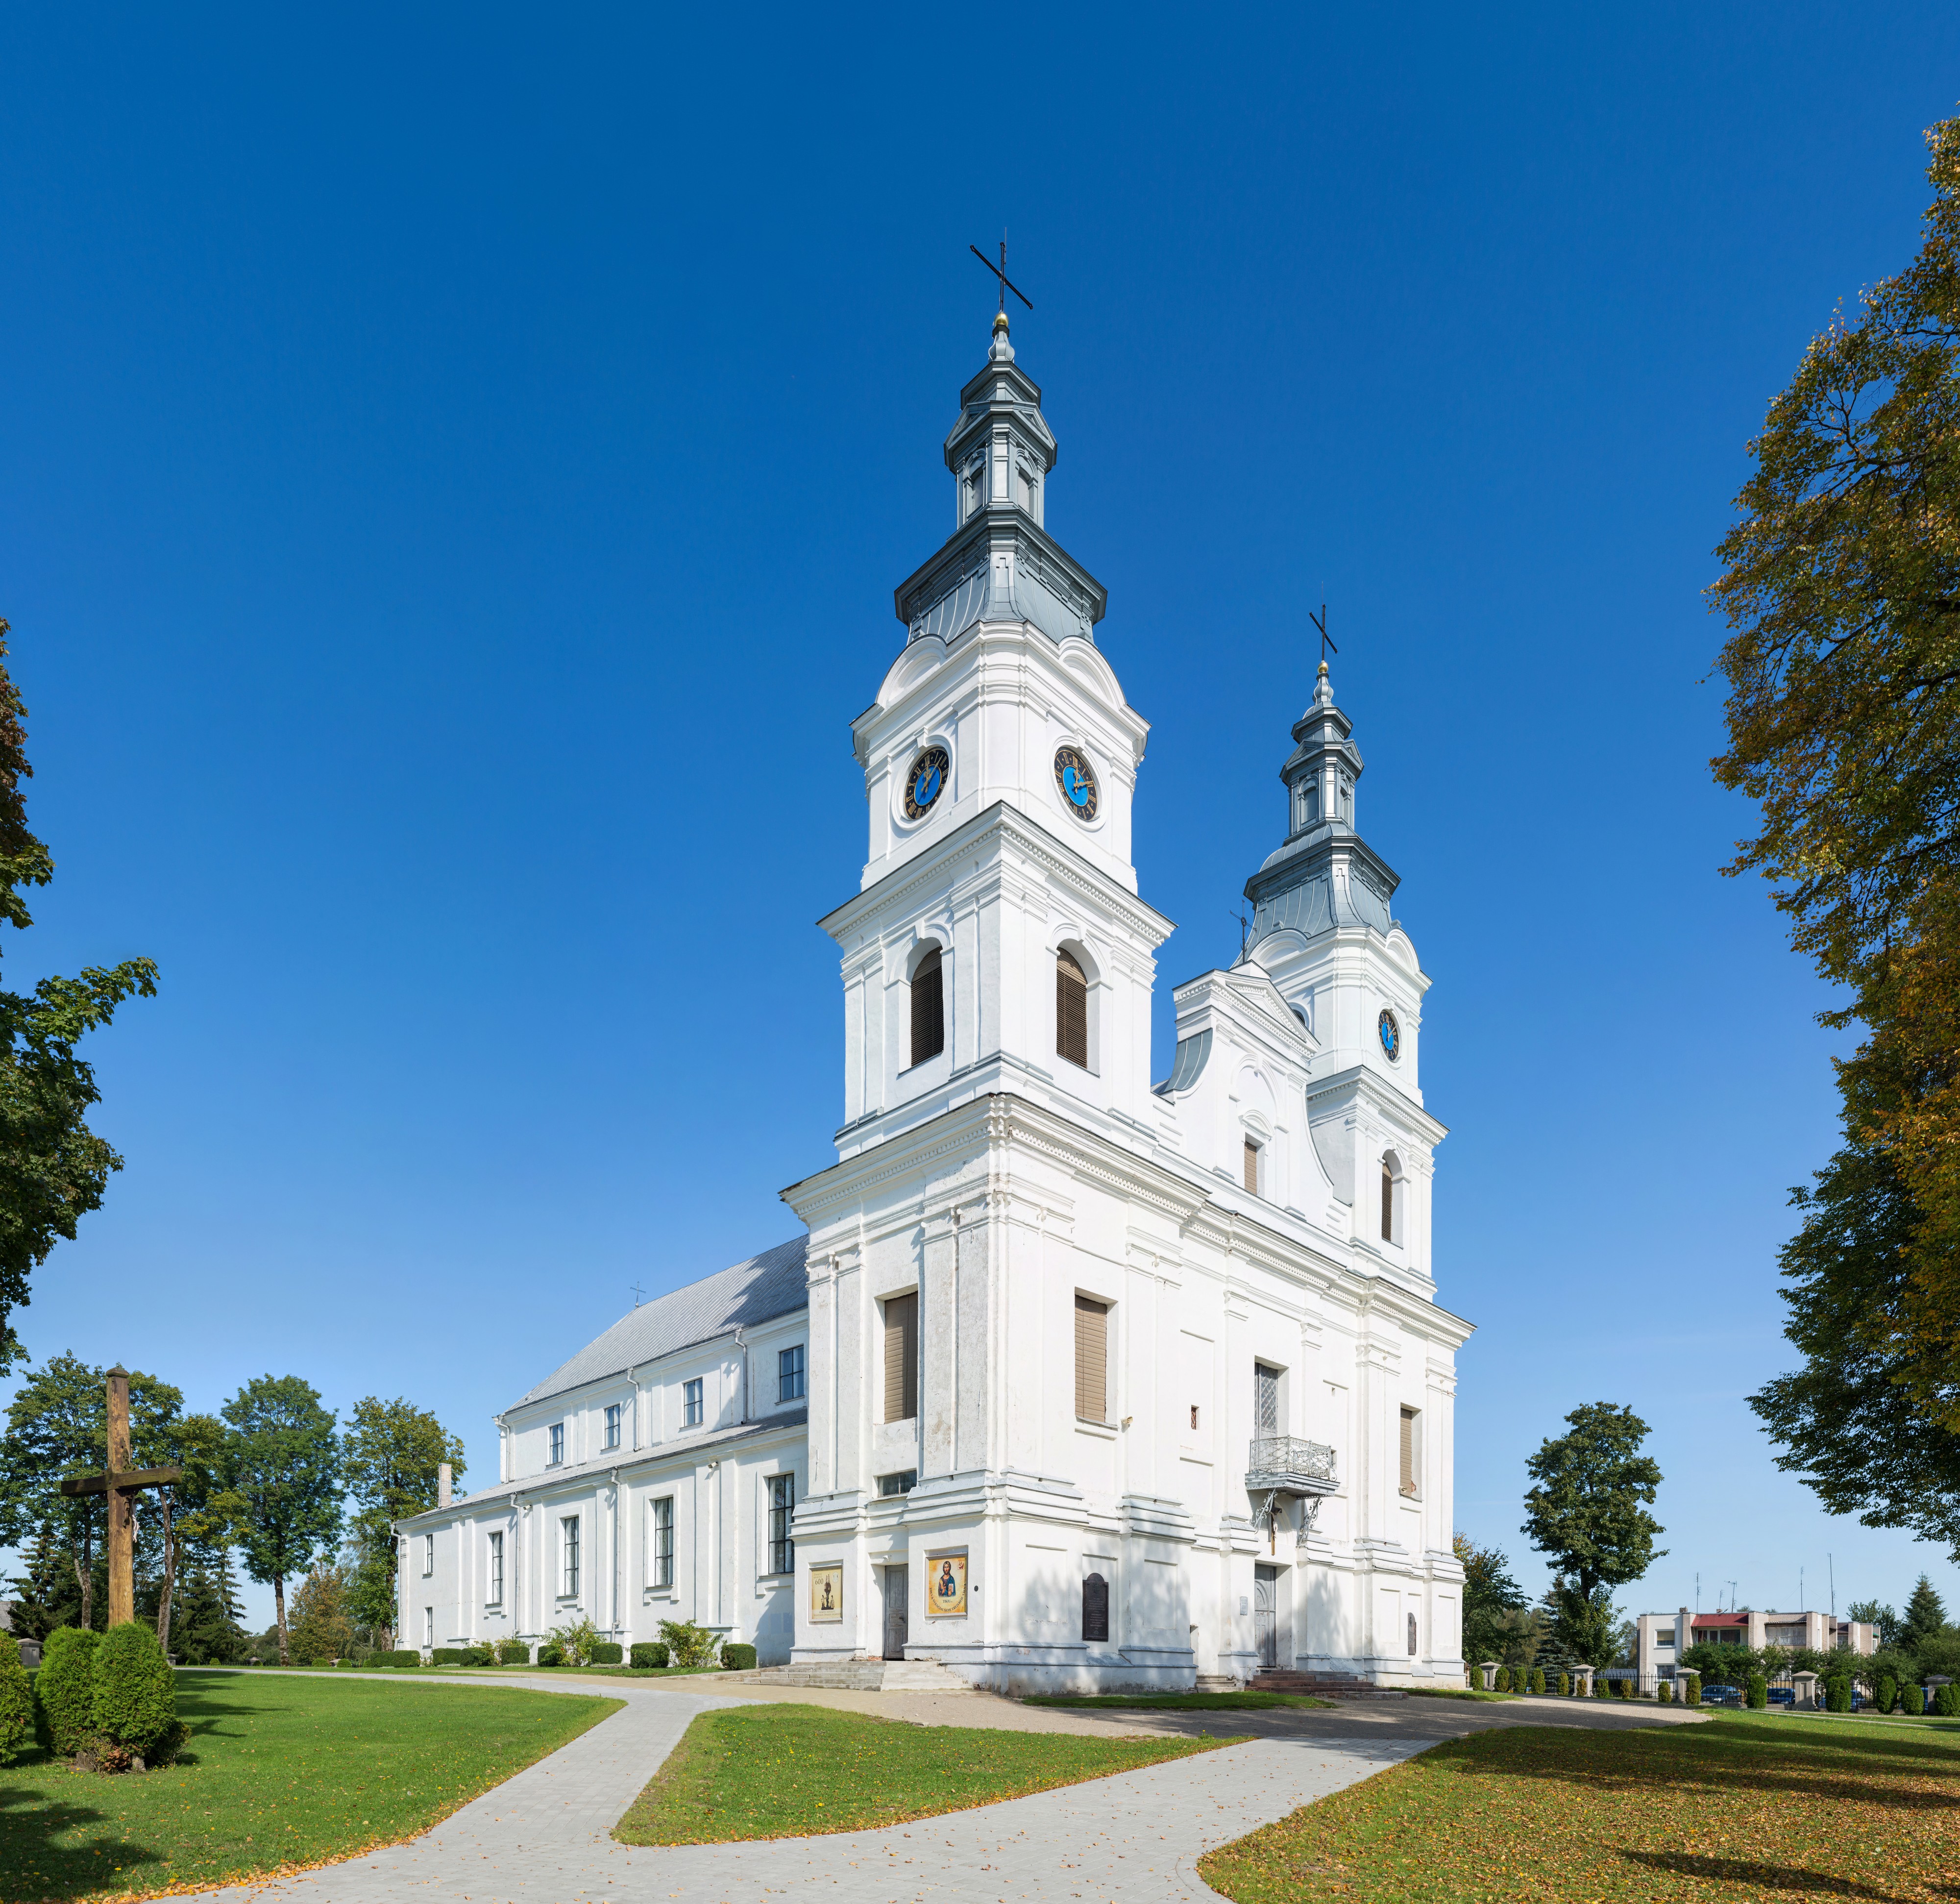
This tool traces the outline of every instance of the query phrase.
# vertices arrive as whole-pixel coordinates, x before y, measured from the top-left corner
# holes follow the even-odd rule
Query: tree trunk
[[[171,1511],[170,1489],[167,1487],[158,1491],[164,1554],[164,1574],[157,1620],[157,1629],[160,1645],[167,1657],[177,1552]]]
[[[282,1666],[290,1664],[283,1574],[275,1573],[272,1577],[275,1594],[279,1659]]]

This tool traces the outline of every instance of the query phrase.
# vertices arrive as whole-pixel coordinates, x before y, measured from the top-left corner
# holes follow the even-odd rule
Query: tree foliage
[[[348,1582],[346,1570],[338,1565],[320,1565],[309,1573],[294,1597],[291,1635],[291,1651],[303,1660],[330,1660],[348,1657],[354,1646],[354,1625],[348,1611]]]
[[[393,1631],[397,1606],[396,1520],[436,1505],[439,1465],[447,1462],[457,1480],[466,1470],[461,1438],[445,1431],[434,1415],[399,1397],[387,1402],[371,1395],[358,1402],[351,1412],[344,1444],[345,1486],[353,1504],[348,1529],[352,1577],[348,1583],[349,1613],[361,1625]]]
[[[1465,1574],[1462,1617],[1463,1657],[1473,1667],[1487,1660],[1529,1664],[1536,1654],[1540,1620],[1529,1608],[1526,1594],[1511,1575],[1507,1556],[1496,1547],[1479,1549],[1467,1535],[1457,1533],[1452,1546]]]
[[[333,1414],[322,1406],[317,1391],[299,1377],[268,1375],[247,1383],[221,1410],[228,1431],[221,1457],[223,1508],[251,1578],[273,1585],[282,1664],[289,1651],[285,1588],[286,1580],[302,1575],[336,1543],[341,1528],[341,1453]]]
[[[1555,1572],[1583,1602],[1592,1603],[1601,1588],[1622,1585],[1637,1578],[1666,1551],[1655,1549],[1654,1538],[1664,1530],[1644,1507],[1653,1501],[1662,1477],[1655,1461],[1638,1452],[1649,1429],[1628,1407],[1603,1403],[1583,1405],[1567,1415],[1567,1434],[1547,1440],[1526,1464],[1535,1484],[1525,1497],[1529,1517],[1522,1529],[1538,1550],[1550,1557]]]
[[[1867,1306],[1835,1302],[1831,1327],[1809,1332],[1807,1390],[1773,1384],[1758,1403],[1774,1432],[1800,1438],[1799,1467],[1829,1505],[1955,1539],[1951,1441],[1914,1439],[1911,1419],[1875,1401],[1861,1418],[1850,1407],[1857,1387],[1872,1379],[1898,1387],[1933,1427],[1960,1434],[1960,118],[1930,130],[1931,202],[1918,256],[1813,340],[1789,387],[1771,404],[1711,595],[1732,631],[1722,651],[1729,745],[1712,765],[1720,782],[1759,802],[1761,824],[1728,869],[1762,873],[1791,922],[1791,940],[1848,998],[1826,1023],[1863,1022],[1865,1040],[1840,1067],[1847,1147],[1820,1182],[1785,1271],[1800,1282],[1790,1333],[1799,1336],[1803,1281],[1841,1272],[1866,1291]],[[1852,1437],[1874,1412],[1887,1450],[1855,1472],[1822,1458],[1825,1436]],[[1841,1228],[1864,1218],[1865,1238]]]
[[[132,1620],[113,1625],[103,1636],[95,1654],[92,1710],[95,1731],[104,1740],[138,1756],[148,1755],[170,1737],[176,1727],[175,1676],[154,1632],[145,1623]]]
[[[110,1174],[123,1166],[119,1156],[88,1127],[85,1115],[100,1098],[92,1068],[76,1051],[86,1033],[108,1024],[118,1006],[132,995],[154,995],[157,970],[152,960],[137,957],[109,967],[85,967],[77,978],[43,977],[30,995],[0,989],[0,1370],[21,1355],[11,1315],[28,1302],[30,1276],[60,1240],[75,1238],[80,1218],[100,1206]],[[24,930],[32,924],[25,889],[49,884],[55,864],[46,846],[27,827],[23,782],[33,774],[26,756],[24,704],[5,666],[8,625],[0,618],[0,922]]]

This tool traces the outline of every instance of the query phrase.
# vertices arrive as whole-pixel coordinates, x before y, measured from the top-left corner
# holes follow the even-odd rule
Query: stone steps
[[[932,1658],[908,1658],[902,1660],[855,1660],[793,1664],[716,1675],[714,1683],[861,1691],[905,1691],[945,1695],[970,1695],[975,1690],[971,1683]]]
[[[1267,1668],[1261,1670],[1247,1685],[1249,1690],[1296,1694],[1325,1698],[1366,1699],[1402,1699],[1407,1695],[1402,1689],[1380,1686],[1354,1674],[1298,1671],[1289,1669]]]

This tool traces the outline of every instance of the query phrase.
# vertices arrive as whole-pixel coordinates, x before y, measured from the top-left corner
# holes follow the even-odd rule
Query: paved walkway
[[[1662,1713],[1594,1713],[1578,1702],[1532,1701],[1507,1705],[1423,1700],[1287,1714],[1067,1714],[990,1699],[897,1695],[802,1695],[926,1723],[1002,1724],[1012,1714],[1023,1729],[1243,1732],[1245,1741],[1217,1752],[1003,1803],[878,1830],[718,1845],[633,1848],[615,1842],[609,1832],[697,1714],[737,1703],[737,1698],[619,1681],[498,1676],[496,1682],[559,1694],[623,1698],[625,1708],[412,1842],[294,1877],[201,1893],[215,1904],[262,1899],[321,1904],[580,1904],[613,1896],[663,1904],[743,1904],[820,1896],[854,1904],[1022,1904],[1030,1899],[1118,1904],[1215,1897],[1194,1868],[1201,1854],[1446,1738],[1497,1723],[1652,1723]],[[485,1682],[424,1673],[405,1686]]]

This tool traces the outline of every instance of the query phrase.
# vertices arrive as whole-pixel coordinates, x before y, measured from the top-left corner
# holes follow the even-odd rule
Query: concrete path
[[[1201,1854],[1449,1737],[1497,1723],[1653,1721],[1664,1714],[1592,1714],[1579,1702],[1522,1702],[1511,1705],[1409,1700],[1369,1708],[1266,1715],[1066,1714],[985,1698],[841,1695],[920,1723],[1000,1724],[1010,1713],[1028,1730],[1245,1731],[1243,1743],[1139,1772],[880,1830],[718,1845],[633,1848],[616,1843],[609,1832],[698,1714],[738,1702],[735,1698],[621,1681],[498,1676],[495,1683],[558,1694],[622,1698],[625,1708],[410,1842],[288,1878],[199,1893],[217,1904],[271,1898],[315,1904],[579,1904],[610,1896],[663,1904],[743,1904],[819,1896],[854,1904],[1050,1900],[1109,1904],[1215,1897],[1194,1869]],[[404,1684],[469,1683],[484,1680],[425,1673]],[[946,1713],[899,1711],[899,1705],[944,1706]]]

